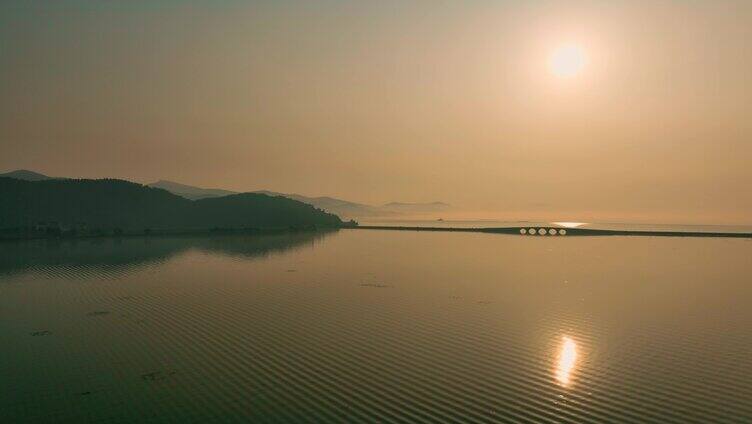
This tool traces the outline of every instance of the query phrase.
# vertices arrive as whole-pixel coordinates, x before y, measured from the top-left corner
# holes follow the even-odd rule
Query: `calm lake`
[[[265,236],[145,238],[0,243],[0,423],[49,422],[417,422],[752,422],[752,239],[645,237],[531,237],[491,234],[361,230],[342,230],[335,232]]]

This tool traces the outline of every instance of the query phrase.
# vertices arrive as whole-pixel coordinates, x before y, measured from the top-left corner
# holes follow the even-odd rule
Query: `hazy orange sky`
[[[752,1],[334,1],[61,1],[4,1],[0,4],[0,173],[22,167],[57,176],[122,178],[145,183],[167,179],[195,185],[240,190],[264,189],[336,197],[368,203],[441,200],[461,207],[518,219],[613,220],[696,223],[752,223]],[[578,45],[588,58],[581,72],[567,79],[551,73],[550,54],[566,43]]]

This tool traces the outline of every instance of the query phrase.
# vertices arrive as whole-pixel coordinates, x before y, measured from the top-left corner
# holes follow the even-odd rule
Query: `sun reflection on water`
[[[571,382],[573,373],[577,359],[577,345],[571,337],[564,336],[562,342],[557,361],[555,373],[556,380],[563,386],[568,386]]]
[[[567,228],[577,228],[582,226],[586,224],[585,223],[579,222],[553,222],[553,224],[561,226]]]

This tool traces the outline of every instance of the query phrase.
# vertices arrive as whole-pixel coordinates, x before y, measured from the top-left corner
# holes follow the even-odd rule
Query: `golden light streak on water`
[[[557,360],[555,375],[557,381],[564,386],[568,386],[571,382],[572,378],[572,374],[575,368],[577,359],[577,345],[571,337],[564,336]]]

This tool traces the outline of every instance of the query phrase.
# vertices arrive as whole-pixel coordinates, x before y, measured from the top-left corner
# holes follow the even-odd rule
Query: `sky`
[[[445,201],[469,213],[468,217],[672,223],[752,224],[752,1],[491,1],[337,0],[213,1],[3,1],[0,5],[0,172],[26,168],[50,175],[90,178],[114,177],[144,183],[165,179],[193,185],[244,191],[263,189],[314,196],[325,195],[366,203]],[[558,76],[550,60],[564,46],[575,46],[585,59],[576,75]]]

